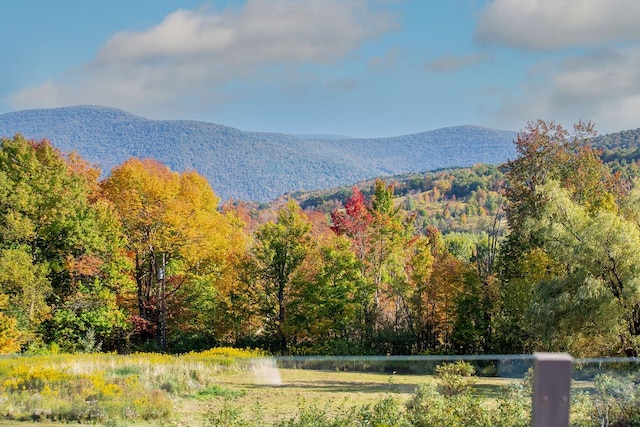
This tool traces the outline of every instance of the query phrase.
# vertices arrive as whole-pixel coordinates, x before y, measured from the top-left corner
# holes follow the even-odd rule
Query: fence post
[[[573,364],[574,360],[568,353],[534,353],[534,373],[532,407],[532,427],[569,427],[570,391]]]

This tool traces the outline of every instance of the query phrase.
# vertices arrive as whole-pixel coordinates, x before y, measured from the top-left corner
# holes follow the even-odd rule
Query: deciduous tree
[[[362,193],[355,187],[351,197],[346,201],[344,210],[336,210],[330,214],[333,222],[332,229],[338,234],[351,238],[353,249],[360,263],[363,282],[366,290],[362,302],[365,315],[365,325],[370,337],[384,328],[386,334],[399,332],[407,328],[406,319],[407,310],[406,295],[408,283],[405,267],[409,248],[413,240],[413,226],[411,218],[393,204],[393,186],[388,185],[381,180],[376,180],[371,200],[366,201]]]
[[[278,342],[278,350],[284,353],[288,351],[288,337],[286,332],[287,310],[287,305],[289,301],[293,276],[303,262],[309,251],[311,243],[310,233],[311,225],[297,204],[291,200],[278,213],[276,222],[268,222],[257,229],[255,237],[255,245],[252,251],[256,262],[255,270],[259,276],[257,294],[261,294],[263,298],[262,303],[263,313],[266,319],[266,327],[274,333]]]
[[[298,348],[320,354],[333,354],[337,355],[352,354],[362,349],[363,339],[362,327],[364,314],[360,303],[363,291],[363,283],[357,259],[351,248],[351,243],[345,236],[338,236],[331,234],[320,236],[316,244],[311,246],[305,259],[292,281],[287,329],[295,337]]]
[[[536,287],[536,298],[533,302],[532,313],[539,332],[549,349],[569,350],[574,354],[587,356],[619,354],[636,357],[640,351],[640,253],[640,228],[617,213],[607,210],[593,211],[571,199],[571,193],[553,181],[537,190],[543,194],[547,202],[539,220],[532,220],[527,225],[540,235],[543,250],[560,267],[557,274],[547,280],[539,281]]]
[[[1,291],[9,296],[8,309],[15,315],[24,346],[42,340],[59,341],[54,318],[72,309],[79,296],[84,300],[80,309],[85,315],[90,316],[104,309],[105,300],[115,304],[117,293],[128,286],[122,272],[121,236],[112,210],[95,197],[96,179],[99,173],[81,161],[78,155],[64,156],[47,141],[34,142],[17,135],[13,139],[2,138],[0,153],[0,280]],[[119,317],[120,309],[116,307],[102,322],[84,321],[69,323],[67,327],[71,335],[61,343],[65,349],[76,350],[77,338],[90,330],[96,333],[96,340],[112,339],[117,330],[125,328]],[[97,288],[88,285],[97,283]]]
[[[616,201],[622,194],[618,177],[612,175],[600,159],[597,151],[589,145],[590,138],[596,135],[593,124],[579,122],[571,132],[554,122],[537,121],[528,124],[525,130],[518,135],[516,142],[518,157],[507,163],[506,214],[509,227],[509,235],[501,246],[499,259],[501,287],[500,291],[503,304],[497,317],[503,325],[502,332],[512,331],[528,324],[518,302],[519,296],[532,295],[535,283],[552,283],[559,276],[543,274],[526,267],[536,260],[548,272],[555,272],[557,260],[546,248],[549,242],[549,236],[539,232],[541,222],[548,221],[550,198],[555,191],[540,191],[553,182],[560,187],[572,205],[579,207],[590,216],[594,218],[606,211],[613,212],[617,210]],[[537,339],[524,338],[531,344]],[[528,337],[530,333],[522,333],[521,337]],[[528,285],[528,289],[521,288]]]
[[[133,318],[139,338],[143,341],[155,337],[164,351],[167,345],[167,335],[172,333],[167,323],[173,322],[186,330],[202,334],[202,328],[211,327],[210,322],[204,322],[198,327],[192,320],[203,318],[194,313],[211,313],[212,301],[229,276],[230,250],[244,250],[241,244],[234,247],[241,224],[230,219],[232,215],[224,215],[217,211],[219,200],[205,179],[195,172],[176,173],[154,160],[133,158],[113,170],[111,176],[104,182],[103,191],[117,209],[127,238],[126,245],[134,264],[137,313]],[[176,299],[181,300],[180,304],[171,304]]]

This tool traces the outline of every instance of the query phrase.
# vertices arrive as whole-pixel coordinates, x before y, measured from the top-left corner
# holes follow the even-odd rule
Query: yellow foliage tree
[[[0,354],[14,353],[20,351],[20,333],[17,328],[17,320],[2,313],[0,313]],[[4,309],[7,307],[9,299],[7,295],[0,294],[0,309]]]
[[[166,335],[169,323],[181,325],[176,330],[203,332],[203,328],[211,329],[211,312],[218,303],[213,301],[230,286],[233,261],[244,248],[240,222],[233,213],[223,214],[218,211],[219,199],[204,178],[191,170],[180,175],[154,160],[132,158],[112,171],[110,178],[104,182],[103,189],[106,196],[114,205],[119,214],[128,239],[127,248],[135,266],[134,274],[137,287],[137,301],[138,315],[133,317],[140,339],[158,338],[162,349],[166,348]],[[208,316],[206,323],[202,316]]]

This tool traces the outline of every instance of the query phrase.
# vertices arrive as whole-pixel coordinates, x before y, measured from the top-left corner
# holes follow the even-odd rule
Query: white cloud
[[[371,57],[367,63],[367,67],[372,70],[380,72],[387,72],[391,70],[396,67],[401,60],[402,55],[401,50],[397,47],[392,47],[385,52],[381,55]]]
[[[284,62],[297,63],[310,61],[322,63],[334,61],[341,58],[369,38],[374,37],[389,29],[390,22],[386,16],[372,13],[362,1],[314,0],[249,0],[242,9],[210,14],[203,10],[179,10],[167,16],[160,25],[141,32],[125,32],[116,34],[100,51],[97,61],[134,63],[151,60],[198,58],[220,59],[229,64],[249,66],[273,62]]]
[[[595,122],[598,130],[605,133],[640,127],[640,45],[621,48],[607,48],[588,52],[579,56],[574,56],[557,61],[540,64],[532,70],[518,97],[508,99],[498,114],[499,120],[510,122],[526,117],[526,120],[545,119],[552,119],[569,124],[581,119]]]
[[[464,56],[453,56],[449,55],[438,58],[427,63],[426,69],[430,71],[443,72],[450,72],[465,68],[487,60],[491,57],[485,53],[477,53]]]
[[[480,16],[476,32],[477,39],[486,44],[504,45],[525,50],[553,50],[573,46],[592,46],[612,42],[640,41],[640,0],[493,0],[485,7]]]
[[[197,10],[178,10],[166,16],[161,23],[143,31],[128,31],[115,34],[99,51],[93,62],[60,78],[14,94],[11,101],[18,109],[87,103],[108,105],[137,110],[161,112],[165,108],[188,107],[192,104],[215,103],[229,94],[229,88],[241,79],[256,82],[266,78],[273,79],[276,71],[281,69],[279,82],[284,85],[293,68],[309,65],[332,65],[350,56],[366,42],[396,28],[391,16],[367,0],[249,0],[240,8],[229,8],[223,11]]]

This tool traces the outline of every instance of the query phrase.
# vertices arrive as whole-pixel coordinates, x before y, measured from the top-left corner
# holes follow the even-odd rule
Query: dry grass
[[[432,375],[393,375],[376,373],[324,371],[300,369],[278,369],[281,384],[270,384],[265,381],[264,377],[255,371],[225,372],[216,377],[216,383],[230,390],[247,392],[242,396],[230,399],[216,398],[198,402],[191,399],[186,399],[179,402],[177,410],[182,414],[205,413],[209,410],[218,410],[229,404],[242,409],[243,414],[247,417],[259,417],[269,422],[293,416],[300,407],[314,406],[332,413],[353,407],[372,405],[389,396],[403,403],[411,397],[418,384],[437,383]],[[500,389],[514,380],[499,378],[479,378],[476,388],[478,393],[490,399],[497,398]]]
[[[97,425],[144,427],[154,426],[191,427],[218,425],[233,426],[223,420],[249,421],[243,425],[258,425],[262,427],[287,420],[306,412],[336,416],[361,413],[360,408],[372,408],[391,396],[400,409],[421,384],[434,384],[438,381],[433,375],[420,375],[415,372],[431,372],[425,369],[402,369],[397,372],[414,372],[410,374],[395,374],[343,370],[348,369],[368,369],[383,371],[384,366],[376,366],[370,363],[344,364],[324,370],[300,368],[319,368],[318,364],[302,363],[295,368],[275,368],[275,362],[258,353],[218,350],[177,356],[142,354],[123,356],[105,354],[81,355],[17,356],[0,358],[0,425],[52,427],[58,425],[49,418],[33,423],[31,414],[46,412],[56,414],[62,409],[92,407],[100,409],[106,415],[100,419],[72,418],[65,419],[79,426]],[[481,406],[491,411],[500,410],[505,401],[503,391],[508,386],[519,379],[474,376],[473,394],[482,399]],[[595,401],[587,402],[578,400],[578,420],[590,419]],[[573,391],[596,392],[593,381],[574,381]],[[166,404],[167,411],[158,416],[144,417],[143,410],[156,410]],[[132,410],[139,416],[123,416],[123,412]],[[526,406],[526,394],[516,398]],[[610,400],[607,404],[616,411],[616,401]],[[152,396],[157,394],[163,399],[153,401]],[[418,364],[409,368],[421,368]]]
[[[272,420],[283,414],[294,415],[299,405],[313,404],[321,408],[337,408],[373,404],[387,396],[392,395],[400,400],[406,400],[414,391],[418,383],[433,381],[432,377],[387,375],[383,374],[325,371],[294,369],[280,369],[281,384],[268,384],[253,372],[241,372],[219,376],[219,383],[228,388],[246,390],[246,395],[233,401],[245,408],[254,408],[261,411],[267,420]]]
[[[408,400],[419,384],[436,382],[433,376],[425,375],[402,375],[379,373],[331,371],[300,369],[275,369],[269,363],[240,368],[236,366],[228,369],[209,364],[201,358],[152,355],[115,356],[111,355],[67,356],[49,361],[48,366],[65,366],[66,372],[87,374],[97,371],[133,373],[154,388],[172,377],[177,384],[182,376],[197,378],[201,391],[211,390],[211,394],[198,394],[197,388],[190,389],[186,386],[171,394],[173,409],[171,419],[165,420],[115,422],[111,425],[128,425],[141,427],[155,425],[180,426],[204,426],[206,415],[230,406],[241,411],[243,419],[260,419],[267,422],[291,418],[302,407],[315,407],[332,413],[355,407],[373,405],[390,395],[400,403]],[[496,397],[501,387],[510,381],[498,378],[479,378],[476,388],[477,392],[488,398]],[[0,425],[38,426],[42,427],[57,425],[48,421],[33,423],[32,422],[0,421]]]

